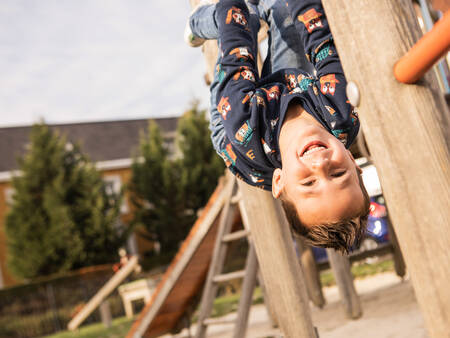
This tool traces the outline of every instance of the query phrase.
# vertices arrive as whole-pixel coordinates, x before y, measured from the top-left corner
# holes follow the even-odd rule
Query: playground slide
[[[220,183],[211,197],[201,215],[197,220],[157,287],[152,297],[130,329],[127,338],[148,337],[156,337],[174,329],[188,309],[191,301],[199,293],[206,278],[215,242],[219,220],[219,215],[225,200],[225,183]]]

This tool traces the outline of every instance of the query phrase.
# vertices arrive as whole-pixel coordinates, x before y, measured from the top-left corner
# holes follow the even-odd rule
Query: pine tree
[[[205,119],[206,111],[198,108],[198,102],[192,102],[192,108],[185,112],[179,122],[177,130],[178,146],[181,152],[181,156],[182,176],[181,183],[186,194],[187,207],[191,209],[196,214],[199,209],[204,207],[217,184],[217,180],[224,172],[224,166],[223,161],[216,153],[211,142],[209,127],[209,122]]]
[[[223,162],[213,149],[211,143],[208,122],[205,118],[205,111],[199,110],[195,102],[191,109],[185,113],[179,121],[177,132],[177,139],[178,151],[174,154],[170,154],[156,123],[150,121],[148,133],[141,135],[139,153],[135,158],[132,168],[132,177],[130,185],[132,200],[136,209],[134,223],[144,227],[150,235],[151,240],[159,242],[161,255],[166,257],[175,254],[181,241],[185,238],[197,217],[197,211],[205,205],[216,186],[218,178],[224,171]]]
[[[184,216],[185,207],[180,192],[180,161],[171,158],[158,126],[155,122],[149,121],[148,133],[141,134],[139,152],[135,158],[132,167],[132,177],[130,183],[131,199],[135,207],[134,224],[145,228],[150,235],[150,239],[159,243],[162,253],[170,255],[174,253],[178,247],[179,243],[184,237],[187,220]]]
[[[6,220],[6,230],[8,241],[8,263],[12,271],[17,277],[30,278],[66,271],[74,268],[113,261],[115,252],[124,241],[124,234],[118,233],[115,225],[117,221],[121,196],[107,196],[104,184],[96,170],[81,153],[79,147],[66,142],[65,138],[57,136],[44,124],[33,125],[30,137],[31,141],[28,151],[19,161],[21,174],[13,178],[12,185],[14,191],[12,204]]]

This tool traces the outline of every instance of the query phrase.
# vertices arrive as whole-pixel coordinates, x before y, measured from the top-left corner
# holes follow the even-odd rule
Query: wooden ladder
[[[247,326],[249,312],[252,301],[253,292],[256,284],[258,265],[256,254],[252,243],[249,239],[249,248],[247,256],[245,269],[228,273],[222,273],[229,243],[249,236],[250,232],[248,226],[244,209],[240,203],[241,197],[235,177],[229,177],[232,175],[227,175],[229,180],[226,187],[228,189],[225,203],[221,213],[219,227],[212,258],[201,300],[197,329],[195,337],[200,338],[205,337],[208,325],[218,324],[235,324],[233,337],[238,338],[245,337],[245,333]],[[214,300],[217,294],[219,284],[225,282],[243,277],[243,282],[237,315],[237,317],[231,320],[215,319],[211,318],[212,309]],[[232,232],[233,223],[236,213],[240,210],[245,229]]]

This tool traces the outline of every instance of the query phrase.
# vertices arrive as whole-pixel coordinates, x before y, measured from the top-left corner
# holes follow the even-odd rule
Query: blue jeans
[[[289,68],[296,68],[301,69],[307,72],[312,72],[312,66],[306,59],[304,49],[298,33],[297,32],[284,0],[260,0],[257,6],[247,3],[251,17],[249,21],[252,30],[259,31],[259,19],[264,20],[269,25],[268,36],[268,53],[263,65],[261,78],[274,72],[280,69]],[[216,19],[216,13],[215,4],[200,6],[191,16],[189,20],[190,26],[193,34],[201,38],[208,39],[217,39],[219,34]],[[213,81],[210,87],[210,123],[211,137],[214,148],[219,153],[224,147],[222,143],[225,137],[225,131],[222,124],[221,115],[216,109],[217,103],[216,98],[217,90],[219,83],[217,68],[216,66]]]

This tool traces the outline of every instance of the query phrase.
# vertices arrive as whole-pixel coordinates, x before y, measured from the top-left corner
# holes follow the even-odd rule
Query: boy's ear
[[[347,149],[348,154],[350,157],[352,161],[355,165],[356,169],[359,174],[362,174],[362,169],[357,165],[353,156],[350,151],[350,150]]]
[[[281,194],[283,187],[283,181],[282,176],[283,174],[282,169],[278,168],[277,167],[274,171],[272,181],[272,194],[274,198],[279,198]]]

